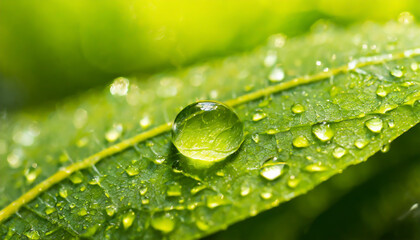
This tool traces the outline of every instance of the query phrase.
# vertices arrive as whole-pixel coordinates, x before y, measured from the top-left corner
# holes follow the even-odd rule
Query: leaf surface
[[[50,188],[34,188],[35,200],[23,197],[24,205],[0,225],[0,235],[4,238],[53,238],[86,237],[118,239],[141,238],[148,239],[166,236],[174,239],[197,238],[219,230],[304,193],[351,165],[364,161],[384,146],[419,122],[419,74],[417,40],[420,36],[420,29],[413,25],[388,24],[383,26],[368,23],[343,30],[321,23],[307,36],[290,40],[283,46],[284,39],[278,36],[270,38],[267,45],[251,52],[173,72],[163,73],[141,81],[131,78],[127,94],[122,80],[122,86],[114,85],[103,91],[91,91],[81,96],[69,99],[58,105],[54,111],[40,110],[29,113],[2,114],[0,140],[0,207],[5,207],[35,186],[57,173],[61,176],[72,173],[70,177],[59,181]],[[191,173],[188,169],[173,168],[179,157],[171,142],[168,124],[184,106],[199,99],[216,99],[232,105],[244,124],[246,133],[245,141],[239,151],[225,161],[205,171]],[[260,174],[268,160],[273,167],[285,163],[281,175],[272,180]]]

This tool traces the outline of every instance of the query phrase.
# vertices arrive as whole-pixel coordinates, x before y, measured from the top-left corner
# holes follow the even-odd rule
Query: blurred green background
[[[0,109],[17,109],[51,102],[91,87],[105,85],[117,76],[128,75],[146,76],[156,72],[183,67],[193,63],[242,51],[247,51],[262,43],[271,34],[282,33],[290,37],[306,32],[314,22],[320,19],[329,19],[339,25],[345,25],[368,20],[383,22],[397,18],[398,14],[407,10],[419,17],[420,11],[416,0],[406,1],[380,0],[363,1],[327,0],[316,1],[304,0],[289,1],[247,0],[238,1],[214,0],[177,0],[173,1],[161,0],[105,0],[101,1],[87,0],[45,0],[41,1],[25,0],[0,0]]]

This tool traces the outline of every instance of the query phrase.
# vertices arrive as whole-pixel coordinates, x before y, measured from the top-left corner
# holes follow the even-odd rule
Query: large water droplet
[[[400,67],[396,67],[392,69],[391,68],[390,74],[395,77],[398,78],[400,78],[404,76],[404,69]]]
[[[294,104],[291,109],[293,113],[297,114],[302,113],[305,111],[305,107],[303,105],[299,104]]]
[[[341,147],[338,147],[334,149],[332,154],[333,154],[334,157],[338,159],[344,156],[346,153],[347,152],[346,149],[345,149]]]
[[[27,168],[26,169],[24,174],[27,181],[30,184],[34,182],[41,172],[41,170],[42,169],[38,168],[36,164],[33,164],[33,165]]]
[[[122,222],[125,230],[126,229],[127,229],[132,226],[133,222],[134,222],[136,215],[133,211],[130,210],[130,211],[124,214],[122,218]]]
[[[373,118],[369,120],[368,119],[365,124],[367,128],[371,131],[375,133],[380,133],[383,127],[383,123],[382,119],[378,118]]]
[[[121,77],[117,77],[113,82],[110,87],[110,92],[112,95],[123,96],[127,94],[129,86],[129,81],[127,78]]]
[[[310,145],[309,141],[305,136],[301,135],[293,139],[292,143],[293,145],[294,146],[298,148],[302,148],[307,147]]]
[[[260,175],[266,179],[271,181],[276,179],[282,175],[284,171],[284,167],[287,165],[284,163],[278,163],[274,165],[267,165],[262,168],[260,172]]]
[[[152,217],[151,224],[153,228],[162,232],[166,234],[174,230],[175,226],[175,220],[173,216],[171,214],[167,213],[157,213]]]
[[[368,144],[369,144],[369,140],[367,139],[357,139],[354,144],[357,148],[362,149]]]
[[[172,128],[172,141],[176,148],[187,158],[194,160],[192,163],[197,167],[207,167],[212,164],[224,159],[238,150],[244,140],[243,124],[231,108],[221,103],[213,101],[201,101],[190,105],[185,108],[177,115]]]
[[[269,77],[268,77],[270,81],[274,82],[278,82],[283,80],[285,76],[284,70],[283,69],[279,67],[274,67],[276,68],[273,68],[269,75]]]
[[[334,131],[329,124],[325,123],[321,123],[321,124],[314,125],[312,129],[313,134],[320,140],[324,142],[331,140],[334,135]]]
[[[390,127],[391,129],[395,127],[395,123],[394,120],[390,119],[388,122],[389,129]]]

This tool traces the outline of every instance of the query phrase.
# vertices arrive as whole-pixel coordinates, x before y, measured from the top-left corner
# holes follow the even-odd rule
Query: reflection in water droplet
[[[301,135],[293,139],[293,143],[292,141],[293,146],[298,147],[296,148],[301,148],[308,147],[310,145],[309,141],[305,136]]]
[[[119,123],[118,124],[114,124],[112,128],[106,132],[105,137],[108,142],[114,142],[120,137],[123,130],[123,125]]]
[[[305,107],[303,105],[299,104],[295,104],[291,107],[293,108],[291,109],[293,113],[297,114],[302,113],[305,111]]]
[[[284,70],[283,69],[279,67],[276,67],[270,72],[269,77],[268,77],[271,82],[278,82],[283,80],[285,76]]]
[[[313,126],[312,129],[313,134],[320,140],[324,142],[331,140],[335,133],[334,132],[330,125],[324,122],[325,123],[318,124]]]
[[[131,209],[130,211],[124,214],[122,220],[122,224],[123,222],[124,229],[127,229],[132,226],[133,223],[136,217],[136,215]]]
[[[176,197],[181,196],[182,186],[177,184],[172,185],[168,186],[167,191],[167,196],[172,197]]]
[[[347,152],[346,149],[345,149],[341,147],[336,147],[333,151],[333,156],[338,159],[344,156],[346,153]]]
[[[127,78],[121,77],[117,77],[113,82],[110,87],[110,92],[112,95],[123,96],[127,94],[129,86],[129,81]]]
[[[261,169],[260,174],[260,175],[266,179],[271,181],[276,179],[282,175],[284,171],[283,167],[284,168],[286,164],[282,163],[278,163],[280,164],[266,166]]]
[[[386,144],[382,146],[381,151],[383,153],[385,153],[389,151],[390,149],[390,144]]]
[[[106,212],[108,216],[112,216],[114,215],[116,211],[116,207],[114,205],[110,205],[106,207]]]
[[[40,233],[39,235],[38,231],[34,230],[30,230],[30,231],[24,233],[25,236],[32,240],[35,240],[40,239]]]
[[[175,220],[173,216],[171,214],[167,213],[157,213],[152,217],[151,224],[153,228],[166,234],[167,233],[169,233],[174,230],[175,226]]]
[[[252,120],[255,121],[259,121],[267,117],[267,114],[264,112],[258,112],[254,114],[253,113]]]
[[[357,148],[362,149],[368,144],[369,144],[369,140],[367,139],[359,139],[357,140],[356,140],[354,144]]]
[[[369,120],[365,122],[365,124],[367,128],[371,131],[375,133],[380,133],[383,127],[383,123],[382,119],[378,118],[373,118]]]
[[[193,163],[197,167],[207,167],[212,164],[224,159],[238,150],[244,140],[243,124],[233,110],[229,107],[221,103],[213,101],[201,101],[190,105],[185,108],[177,115],[172,128],[172,141],[176,148],[187,158],[195,160]]]

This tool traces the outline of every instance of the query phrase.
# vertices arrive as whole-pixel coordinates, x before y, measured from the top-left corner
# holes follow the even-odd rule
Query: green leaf
[[[0,213],[0,234],[5,238],[37,237],[46,238],[91,237],[100,238],[158,238],[164,235],[174,239],[197,238],[219,230],[304,193],[351,165],[362,162],[397,137],[419,122],[419,84],[417,56],[420,52],[416,45],[420,30],[417,26],[391,23],[385,26],[366,24],[342,30],[320,22],[311,34],[280,44],[284,39],[277,36],[270,38],[268,44],[248,54],[238,55],[171,73],[163,73],[141,81],[118,78],[107,91],[92,91],[59,104],[54,111],[42,110],[9,114],[4,113],[1,121],[0,150],[1,157],[6,160],[0,162],[0,207],[6,207]],[[205,171],[192,173],[187,169],[172,168],[179,158],[170,140],[170,123],[181,108],[198,99],[218,99],[233,107],[244,124],[247,135],[241,149],[227,160]],[[281,176],[275,177],[260,174],[268,160],[271,166],[283,166]]]

